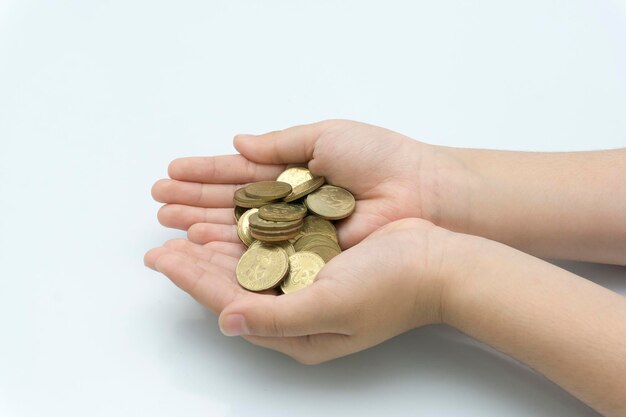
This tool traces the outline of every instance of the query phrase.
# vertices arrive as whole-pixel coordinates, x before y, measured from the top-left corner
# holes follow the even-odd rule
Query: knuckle
[[[201,184],[200,187],[200,189],[196,197],[195,205],[196,204],[202,207],[202,205],[205,200],[205,196],[207,189],[207,185],[205,184]]]
[[[217,167],[216,159],[214,158],[208,158],[206,161],[206,172],[207,178],[214,178],[218,170]]]
[[[276,313],[272,310],[269,315],[267,325],[267,329],[268,333],[277,337],[283,337],[284,335],[284,331],[278,320]]]
[[[255,163],[247,159],[246,158],[244,164],[244,168],[246,179],[247,177],[249,181],[254,181],[256,178],[258,170],[258,165]]]

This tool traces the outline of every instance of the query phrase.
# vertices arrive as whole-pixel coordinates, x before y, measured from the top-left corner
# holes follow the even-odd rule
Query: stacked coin
[[[350,192],[342,188],[325,184],[324,177],[314,177],[306,167],[290,167],[280,174],[276,181],[263,181],[250,184],[236,191],[234,197],[235,208],[234,213],[239,238],[248,248],[241,258],[236,269],[237,280],[241,286],[252,291],[262,291],[279,286],[283,293],[294,292],[311,284],[322,267],[335,256],[341,252],[338,242],[336,229],[330,220],[339,220],[350,216],[355,208],[355,199]]]

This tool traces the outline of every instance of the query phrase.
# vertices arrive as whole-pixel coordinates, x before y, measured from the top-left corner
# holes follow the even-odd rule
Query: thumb
[[[234,147],[247,159],[258,163],[269,164],[307,163],[312,159],[316,143],[325,126],[325,121],[311,124],[297,126],[282,130],[275,131],[260,135],[237,135],[234,140]]]
[[[239,299],[228,305],[220,314],[219,323],[221,331],[226,335],[232,336],[241,335],[251,335],[275,337],[285,337],[309,335],[321,333],[343,333],[340,318],[345,316],[345,307],[334,294],[330,294],[319,281],[312,285],[299,291],[281,296],[252,294]]]

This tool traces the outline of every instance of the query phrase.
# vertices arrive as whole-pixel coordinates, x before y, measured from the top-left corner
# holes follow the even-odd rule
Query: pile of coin
[[[250,184],[236,191],[234,197],[235,208],[234,213],[239,238],[248,248],[241,258],[236,269],[237,280],[242,287],[252,291],[262,291],[280,286],[283,293],[290,293],[310,285],[325,264],[341,252],[335,227],[331,221],[343,219],[353,214],[356,203],[353,195],[345,189],[328,184],[323,177],[314,177],[306,167],[290,167],[280,174],[276,181],[263,181]]]

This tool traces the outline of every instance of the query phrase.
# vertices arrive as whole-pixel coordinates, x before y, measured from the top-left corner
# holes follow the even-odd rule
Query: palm
[[[235,271],[238,260],[244,250],[244,245],[224,242],[214,242],[203,245],[197,244],[184,239],[176,239],[166,242],[163,246],[152,249],[145,256],[144,262],[148,266],[161,272],[169,277],[179,287],[190,294],[199,302],[209,308],[218,315],[225,306],[243,297],[256,295],[245,290],[237,283]],[[262,293],[268,295],[277,295],[277,291],[273,289]]]
[[[419,216],[421,212],[418,187],[419,151],[419,143],[397,133],[383,129],[357,123],[347,123],[326,131],[320,137],[316,144],[309,166],[314,173],[325,176],[330,183],[350,190],[358,201],[354,215],[339,225],[340,235],[344,244],[349,247],[357,243],[376,229],[388,223],[402,218]]]
[[[354,247],[332,259],[318,274],[316,282],[308,288],[286,296],[276,297],[277,291],[269,290],[262,294],[251,293],[241,288],[236,281],[235,271],[238,259],[244,249],[240,244],[217,242],[201,245],[182,239],[171,240],[162,247],[153,249],[146,254],[144,263],[166,275],[177,285],[215,313],[224,317],[235,312],[245,311],[248,319],[265,325],[255,327],[256,333],[244,337],[252,343],[281,351],[306,363],[315,363],[366,348],[411,328],[439,320],[433,303],[440,299],[440,288],[434,280],[426,279],[421,280],[405,279],[419,271],[420,276],[428,276],[428,266],[439,262],[425,259],[436,251],[428,250],[433,224],[415,219],[405,219],[382,228]],[[410,262],[402,261],[405,248],[411,248]],[[389,309],[390,299],[396,307]]]
[[[330,183],[346,188],[356,196],[357,204],[354,215],[337,225],[342,247],[352,246],[380,227],[399,218],[421,216],[418,184],[419,156],[419,143],[394,132],[360,123],[342,122],[328,122],[312,136],[308,131],[295,136],[264,139],[260,137],[253,140],[237,140],[236,145],[243,155],[235,155],[201,158],[185,158],[174,161],[170,166],[171,180],[161,180],[153,187],[153,195],[159,201],[166,203],[159,213],[159,219],[164,225],[189,230],[189,238],[198,244],[214,241],[238,243],[232,212],[234,191],[245,183],[276,178],[288,163],[307,163],[313,173],[325,176]]]

